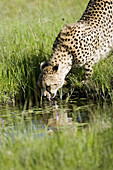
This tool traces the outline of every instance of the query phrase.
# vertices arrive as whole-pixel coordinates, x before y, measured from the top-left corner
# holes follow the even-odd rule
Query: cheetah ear
[[[40,65],[40,69],[41,71],[50,64],[46,63],[48,62],[43,61]]]
[[[53,68],[53,71],[56,72],[60,72],[61,68],[61,64],[57,64],[59,65],[55,65]]]

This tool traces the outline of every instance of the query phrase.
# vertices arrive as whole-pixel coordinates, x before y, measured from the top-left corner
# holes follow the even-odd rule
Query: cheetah
[[[102,59],[106,57],[113,48],[113,0],[90,0],[86,9],[79,21],[77,21],[77,23],[72,24],[68,24],[63,27],[57,37],[53,45],[53,51],[51,55],[50,59],[47,64],[47,62],[42,62],[40,65],[41,72],[39,76],[38,83],[41,89],[42,95],[47,97],[48,101],[49,100],[53,99],[56,95],[58,89],[62,87],[65,81],[65,78],[67,74],[68,74],[72,67],[80,67],[84,66],[84,78],[83,82],[87,82],[88,78],[92,76],[93,70],[93,65],[98,62],[102,57]]]

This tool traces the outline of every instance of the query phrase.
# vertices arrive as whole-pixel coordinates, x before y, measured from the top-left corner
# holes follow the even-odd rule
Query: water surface
[[[84,127],[91,122],[90,121],[90,120],[92,116],[91,113],[91,109],[95,107],[95,105],[89,102],[87,105],[87,103],[84,99],[82,100],[78,102],[74,100],[68,101],[70,102],[60,101],[46,101],[42,103],[40,107],[35,107],[37,106],[31,107],[32,108],[26,110],[17,108],[16,107],[2,106],[0,108],[0,127],[3,132],[4,130],[4,134],[6,135],[6,131],[8,132],[7,134],[11,135],[13,139],[14,137],[14,133],[15,131],[17,135],[20,131],[23,139],[25,133],[26,135],[33,134],[33,136],[35,131],[36,136],[40,137],[45,135],[45,128],[50,134],[58,131],[58,130],[62,131],[64,127],[65,128],[73,128],[73,124],[75,124],[80,127]]]

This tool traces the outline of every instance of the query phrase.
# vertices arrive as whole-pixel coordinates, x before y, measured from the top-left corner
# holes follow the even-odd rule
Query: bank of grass
[[[112,116],[113,112],[112,107],[108,107],[105,105],[102,110],[98,105],[93,109],[89,108],[90,117],[90,121],[85,127],[80,124],[81,128],[77,123],[73,124],[73,126],[66,128],[62,131],[58,131],[58,133],[54,133],[51,135],[49,135],[46,129],[42,131],[42,135],[37,135],[38,131],[33,131],[29,123],[29,130],[27,134],[23,126],[19,126],[19,129],[16,129],[16,131],[1,127],[0,132],[0,168],[4,170],[7,169],[12,170],[10,169],[20,170],[18,169],[24,170],[22,169],[33,170],[48,170],[52,169],[67,170],[76,170],[80,169],[89,170],[87,169],[96,170],[112,170],[113,164],[113,120]],[[23,131],[23,136],[22,134]]]
[[[69,74],[67,78],[67,80],[69,83],[71,87],[69,92],[67,91],[69,97],[66,98],[70,98],[73,94],[77,97],[85,97],[87,98],[96,100],[101,102],[105,101],[112,102],[113,86],[113,54],[111,53],[108,57],[103,60],[100,60],[100,62],[94,65],[93,74],[93,76],[88,80],[87,84],[83,85],[82,86],[82,81],[84,77],[84,70],[83,68],[73,69]],[[63,89],[66,91],[67,87]],[[73,92],[71,95],[71,91]]]
[[[41,0],[37,1],[37,0],[32,1],[22,0],[24,1],[16,0],[18,1],[13,0],[7,1],[9,0],[0,1],[0,21],[1,19],[0,26],[0,58],[0,103],[8,103],[12,102],[13,104],[17,103],[22,104],[26,102],[30,107],[34,101],[38,104],[40,100],[40,93],[38,88],[36,84],[40,71],[39,67],[40,63],[44,60],[48,60],[50,55],[52,51],[52,46],[55,39],[63,25],[76,22],[81,16],[87,5],[88,0],[81,1],[81,0],[74,0],[69,1],[61,0],[54,1],[50,0],[41,1]],[[108,62],[106,73],[101,68],[101,76],[98,67],[95,72],[94,81],[90,84],[95,87],[95,83],[98,84],[97,89],[98,91],[98,87],[103,87],[104,85],[111,90],[111,87],[109,87],[109,83],[112,79],[112,70],[111,59]],[[101,78],[106,76],[106,79]],[[81,76],[81,72],[79,78],[79,80]],[[110,72],[111,69],[111,75]]]

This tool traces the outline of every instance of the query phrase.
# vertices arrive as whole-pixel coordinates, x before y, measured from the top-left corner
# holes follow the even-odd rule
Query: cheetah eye
[[[46,91],[50,92],[50,86],[46,85]]]

